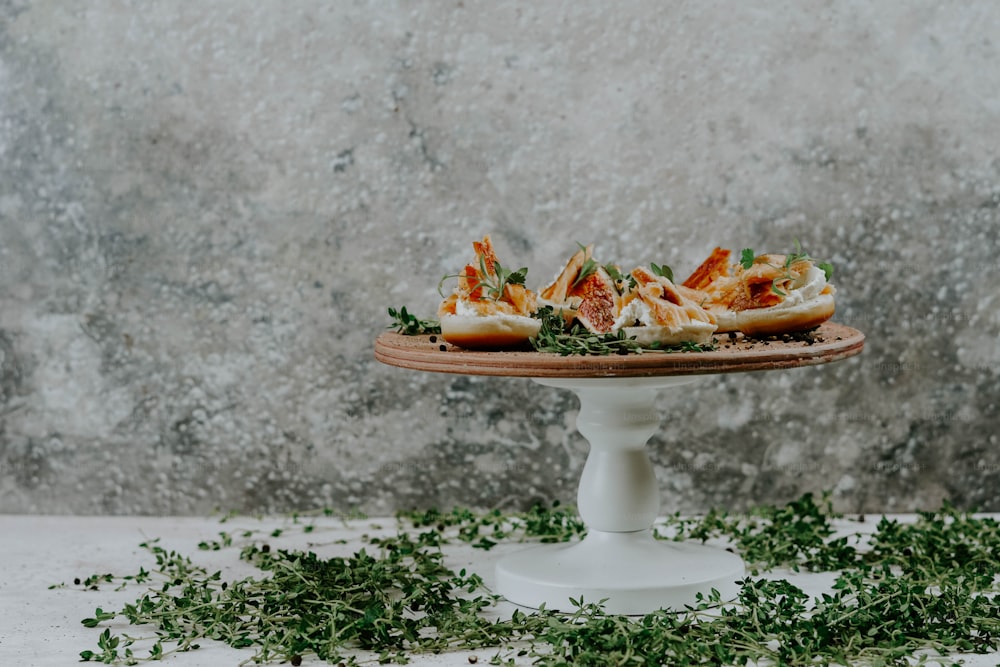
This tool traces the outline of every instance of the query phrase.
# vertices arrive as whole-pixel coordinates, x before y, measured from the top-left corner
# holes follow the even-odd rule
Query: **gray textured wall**
[[[378,512],[415,505],[524,506],[537,499],[572,501],[587,446],[574,429],[575,398],[524,380],[466,378],[401,371],[374,363],[371,348],[390,304],[433,314],[437,279],[469,258],[471,240],[491,230],[504,259],[530,266],[533,286],[552,275],[578,241],[593,241],[606,262],[666,261],[685,274],[717,243],[783,251],[795,239],[837,265],[838,319],[869,334],[864,356],[826,367],[716,378],[661,397],[665,429],[651,441],[666,512],[784,500],[808,490],[831,489],[845,512],[933,507],[942,499],[1000,512],[1000,314],[1000,5],[994,2],[532,3],[242,2],[0,2],[0,512],[199,513],[217,508],[267,512],[324,505]]]

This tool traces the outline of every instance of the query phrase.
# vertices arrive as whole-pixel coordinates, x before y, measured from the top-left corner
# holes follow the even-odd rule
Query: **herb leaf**
[[[408,312],[406,307],[404,306],[397,310],[393,307],[389,307],[387,312],[394,322],[386,328],[395,328],[396,332],[406,335],[435,334],[441,334],[440,322],[433,320],[426,320],[420,319]]]
[[[750,248],[743,248],[741,253],[740,265],[745,269],[749,269],[753,265],[755,257],[754,251]]]
[[[577,245],[585,254],[585,260],[576,278],[570,287],[570,290],[574,289],[588,277],[596,271],[599,265],[592,257],[586,256],[587,247],[577,241]]]
[[[671,346],[660,346],[655,344],[647,348],[639,344],[635,337],[628,337],[623,329],[613,333],[597,334],[591,332],[576,321],[568,328],[561,312],[555,312],[551,306],[542,306],[534,316],[543,321],[538,335],[529,340],[535,351],[555,353],[563,356],[580,355],[605,356],[613,353],[623,355],[633,353],[638,354],[646,350],[656,350],[664,352],[691,352],[710,351],[715,349],[714,338],[711,344],[700,344],[689,342]]]
[[[651,263],[650,268],[655,275],[665,277],[672,282],[674,282],[674,275],[672,269],[667,264],[659,265],[655,263]]]
[[[504,293],[504,289],[507,284],[525,285],[528,267],[522,267],[513,272],[504,268],[499,261],[494,260],[493,273],[487,270],[484,256],[479,256],[480,269],[479,273],[481,277],[471,289],[473,291],[482,288],[487,295],[482,299],[492,299],[496,301],[500,300]],[[452,278],[469,278],[473,277],[464,273],[457,274],[445,274],[438,283],[438,292],[441,296],[446,297],[442,291],[445,281]]]
[[[620,293],[621,292],[626,289],[633,289],[636,287],[637,283],[636,279],[630,274],[623,274],[617,266],[609,263],[603,267],[615,283]]]

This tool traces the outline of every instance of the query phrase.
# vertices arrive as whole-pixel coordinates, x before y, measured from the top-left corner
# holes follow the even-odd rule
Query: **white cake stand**
[[[498,592],[513,603],[533,608],[571,610],[570,598],[594,603],[602,601],[608,613],[643,614],[662,608],[681,609],[716,589],[723,600],[736,598],[745,563],[734,553],[701,544],[654,540],[651,529],[659,510],[659,493],[654,471],[645,446],[661,422],[655,404],[658,390],[691,383],[708,374],[785,368],[826,363],[861,353],[865,336],[852,328],[826,322],[809,341],[756,341],[720,338],[720,349],[710,352],[688,353],[645,352],[638,355],[603,357],[566,357],[535,352],[481,352],[458,349],[430,337],[384,333],[376,341],[376,359],[385,363],[410,369],[463,374],[530,377],[540,384],[575,391],[581,403],[576,426],[591,446],[578,488],[578,510],[589,531],[582,541],[569,545],[546,545],[528,548],[500,560],[496,568]]]

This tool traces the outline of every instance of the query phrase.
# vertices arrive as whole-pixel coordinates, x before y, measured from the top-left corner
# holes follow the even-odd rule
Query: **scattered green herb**
[[[218,551],[225,547],[232,546],[232,537],[229,533],[222,531],[219,532],[220,537],[220,541],[213,540],[207,541],[203,541],[198,544],[198,548],[202,550],[209,550]]]
[[[388,314],[395,322],[387,328],[395,328],[397,332],[406,335],[437,334],[441,333],[440,322],[433,320],[422,320],[411,314],[407,310],[404,305],[398,311],[392,307],[388,307]]]
[[[458,539],[475,547],[487,550],[501,541],[516,541],[536,540],[543,543],[565,542],[585,535],[586,527],[573,508],[561,509],[557,500],[551,509],[536,505],[525,513],[505,513],[495,510],[481,514],[465,509],[454,509],[448,514],[435,509],[397,513],[397,519],[413,528],[431,527],[443,534],[453,530]]]
[[[159,659],[172,652],[196,649],[203,638],[256,649],[250,662],[301,662],[303,654],[357,666],[356,650],[372,651],[380,662],[404,662],[417,653],[496,648],[491,664],[512,664],[514,655],[528,656],[540,665],[676,664],[680,665],[769,663],[796,665],[833,664],[907,665],[940,654],[996,651],[1000,646],[1000,600],[988,593],[997,589],[995,554],[1000,550],[1000,527],[995,520],[964,514],[947,505],[909,525],[883,519],[866,549],[832,538],[834,516],[827,498],[817,504],[808,494],[782,508],[765,507],[741,517],[714,512],[694,521],[672,517],[663,528],[687,539],[731,538],[743,556],[760,567],[789,566],[815,570],[840,569],[831,592],[813,600],[786,580],[746,579],[734,604],[721,600],[714,591],[683,612],[660,611],[638,618],[607,615],[594,601],[574,600],[575,610],[568,613],[515,611],[509,620],[490,620],[486,613],[497,601],[476,575],[445,568],[441,548],[452,535],[477,547],[481,540],[537,539],[568,540],[583,534],[582,525],[570,510],[536,508],[524,514],[425,511],[400,513],[398,521],[424,533],[369,540],[378,553],[362,550],[347,558],[322,559],[313,553],[246,547],[240,557],[269,574],[261,579],[249,578],[230,583],[153,542],[142,544],[156,559],[155,577],[164,582],[118,612],[97,611],[82,623],[90,628],[120,616],[134,624],[155,626],[156,637],[144,639],[102,631],[97,649],[80,652],[81,659],[119,665]],[[137,658],[132,648],[140,642],[152,642],[148,657]]]
[[[699,518],[685,520],[676,515],[668,526],[674,531],[673,540],[702,540],[723,537],[733,542],[749,565],[757,570],[785,567],[798,572],[800,568],[810,571],[827,571],[853,566],[859,558],[856,550],[847,544],[847,538],[829,539],[834,532],[832,519],[837,518],[827,495],[818,504],[809,493],[783,507],[760,507],[744,515],[734,516],[714,510]]]
[[[834,538],[834,515],[827,495],[817,501],[809,494],[783,507],[763,507],[741,516],[716,511],[695,519],[670,518],[659,529],[677,539],[728,539],[755,568],[785,567],[838,572],[831,591],[813,599],[784,578],[745,578],[736,601],[723,601],[714,590],[686,609],[629,617],[605,614],[598,601],[573,600],[572,612],[515,611],[509,619],[496,620],[490,612],[498,600],[477,575],[445,567],[442,546],[455,539],[483,548],[504,540],[566,541],[579,538],[585,529],[571,508],[535,508],[525,513],[426,510],[400,513],[398,535],[369,539],[367,546],[348,557],[321,558],[316,553],[247,546],[239,557],[267,574],[230,582],[153,541],[141,544],[157,562],[150,575],[156,582],[134,602],[113,613],[99,608],[82,623],[91,628],[120,617],[134,625],[151,626],[155,635],[143,638],[102,630],[95,649],[80,652],[81,660],[121,665],[160,659],[172,652],[196,650],[206,638],[255,651],[246,662],[301,662],[304,655],[352,666],[360,664],[357,651],[371,651],[379,663],[409,661],[414,654],[495,648],[490,665],[508,665],[525,655],[538,665],[703,665],[707,664],[858,665],[907,665],[928,661],[951,662],[935,655],[990,652],[1000,650],[1000,601],[996,554],[1000,552],[999,522],[961,512],[946,504],[940,511],[924,513],[911,525],[882,518],[871,538]],[[133,650],[147,644],[149,655],[140,657]]]

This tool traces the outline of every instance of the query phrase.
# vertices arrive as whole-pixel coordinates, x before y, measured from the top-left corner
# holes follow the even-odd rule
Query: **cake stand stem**
[[[574,390],[581,399],[577,427],[592,446],[579,483],[578,508],[589,533],[579,544],[535,547],[504,558],[497,565],[497,590],[511,602],[534,608],[571,610],[570,598],[583,598],[585,602],[601,602],[609,613],[642,614],[662,608],[680,609],[696,602],[697,596],[718,589],[724,599],[735,597],[745,567],[741,559],[730,552],[702,545],[654,540],[651,529],[659,510],[659,495],[654,471],[645,446],[660,424],[655,402],[658,389],[694,382],[694,376],[640,378],[548,378],[535,380],[541,384]]]
[[[656,390],[645,388],[582,387],[576,389],[581,405],[577,423],[578,430],[590,442],[590,451],[582,474],[578,491],[578,510],[588,529],[609,532],[631,532],[649,529],[658,515],[659,495],[654,470],[645,446],[658,427],[659,419],[654,406]]]

